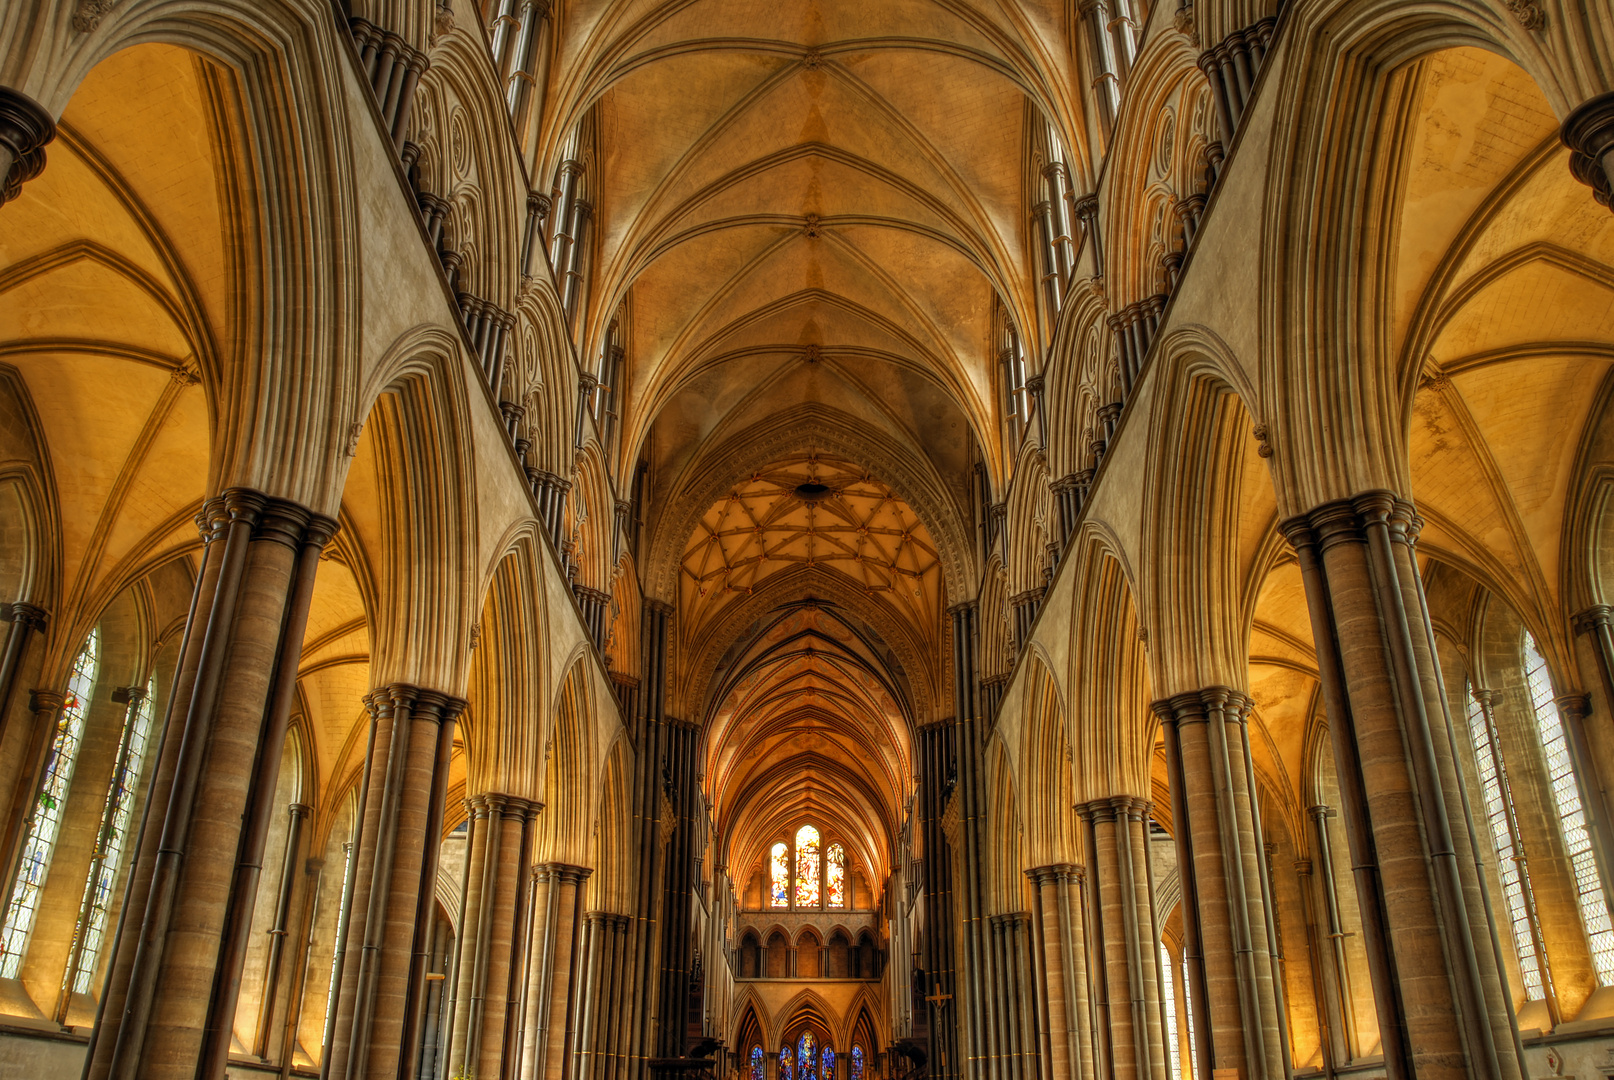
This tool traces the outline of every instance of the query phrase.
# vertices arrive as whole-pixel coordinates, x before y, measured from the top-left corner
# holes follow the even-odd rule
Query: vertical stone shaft
[[[1275,961],[1255,792],[1252,788],[1243,715],[1248,700],[1228,688],[1214,687],[1157,703],[1155,709],[1164,721],[1183,895],[1184,936],[1200,1070],[1240,1068],[1251,1080],[1276,1080],[1286,1074],[1287,1059],[1282,1039]],[[1233,1009],[1208,1010],[1211,1001],[1237,1004]]]
[[[1148,803],[1131,797],[1120,796],[1087,803],[1077,809],[1088,825],[1089,848],[1097,881],[1094,891],[1095,989],[1102,994],[1097,1024],[1105,1045],[1101,1060],[1112,1080],[1144,1080],[1166,1076],[1162,1002],[1157,963],[1158,929],[1155,924],[1146,856]]]
[[[919,732],[921,756],[921,819],[926,927],[922,958],[928,982],[924,999],[914,1004],[925,1015],[929,1042],[929,1060],[933,1075],[950,1079],[960,1076],[955,1017],[958,994],[953,934],[949,930],[956,922],[951,853],[941,825],[947,790],[955,779],[958,726],[944,722],[922,727]]]
[[[484,916],[486,876],[490,835],[496,830],[498,818],[485,796],[474,796],[466,801],[472,819],[465,864],[465,888],[457,950],[447,1063],[449,1076],[463,1074],[468,1054],[472,1015],[471,1004],[479,995],[476,986],[481,924]]]
[[[104,1080],[110,1073],[111,1056],[102,1045],[115,1043],[122,1022],[139,936],[138,918],[148,900],[158,855],[157,832],[162,828],[163,814],[179,764],[180,726],[170,722],[189,699],[194,687],[204,638],[198,613],[208,609],[214,600],[222,567],[222,516],[205,510],[196,520],[204,546],[180,650],[179,661],[156,749],[156,764],[134,850],[134,862],[124,903],[124,913],[110,942],[107,980],[98,1005],[96,1021],[86,1053],[85,1080]]]
[[[306,541],[317,549],[334,531],[334,524],[294,504],[243,489],[229,489],[203,511],[223,547],[217,574],[205,573],[192,612],[176,694],[183,693],[184,718],[173,741],[166,731],[158,772],[143,833],[129,915],[133,937],[119,933],[105,1001],[116,1003],[115,1019],[103,1008],[103,1026],[86,1066],[87,1076],[153,1077],[209,1075],[203,1033],[233,1023],[234,998],[221,995],[240,975],[237,920],[250,917],[252,898],[239,888],[243,875],[255,876],[279,763],[279,743],[260,760],[259,746],[277,731],[283,741],[287,698],[281,691],[293,676],[302,641],[299,592],[311,588],[314,559],[299,558]],[[205,608],[206,630],[194,632]]]
[[[551,951],[552,962],[547,1005],[548,1014],[545,1051],[540,1075],[548,1080],[559,1080],[568,1074],[567,1063],[572,1060],[574,1039],[567,1020],[574,1012],[571,1005],[577,981],[583,886],[591,871],[584,867],[558,867],[559,885],[556,907],[555,946]]]
[[[1350,837],[1389,1078],[1474,1076],[1480,1080],[1515,1080],[1523,1074],[1522,1055],[1513,1033],[1501,973],[1488,937],[1495,934],[1481,891],[1474,838],[1467,821],[1428,619],[1412,556],[1412,508],[1387,492],[1369,492],[1352,500],[1329,503],[1283,526],[1301,559],[1336,758],[1346,827]]]
[[[405,1006],[401,1023],[400,1075],[406,1075],[419,1059],[428,995],[428,976],[436,925],[436,887],[446,804],[446,793],[455,727],[465,702],[422,692],[416,705],[416,720],[423,727],[421,742],[423,752],[435,736],[422,837],[422,857],[415,894],[411,959],[407,974]]]
[[[218,1080],[224,1076],[240,990],[241,972],[249,945],[254,906],[271,819],[277,811],[274,800],[283,747],[296,694],[297,673],[320,553],[336,529],[336,523],[321,518],[311,530],[309,515],[299,507],[277,502],[265,509],[253,548],[275,556],[274,564],[287,563],[291,579],[289,602],[279,603],[271,590],[264,597],[264,619],[278,617],[277,645],[268,682],[268,702],[259,718],[250,704],[242,716],[241,738],[252,739],[256,759],[251,766],[251,784],[240,829],[227,909],[219,932],[222,943],[207,1016],[198,1075],[204,1080]],[[259,630],[268,640],[268,625]],[[244,756],[248,749],[244,744],[237,752]]]

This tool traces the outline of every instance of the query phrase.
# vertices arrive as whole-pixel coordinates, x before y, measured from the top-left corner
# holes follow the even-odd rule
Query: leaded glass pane
[[[779,1055],[779,1061],[778,1080],[793,1080],[793,1054],[790,1046],[787,1042],[781,1049]]]
[[[845,868],[845,852],[841,845],[837,843],[829,845],[826,855],[826,879],[827,905],[831,907],[846,907]]]
[[[1526,674],[1551,789],[1559,819],[1560,827],[1576,881],[1580,911],[1599,984],[1614,985],[1614,930],[1592,849],[1573,765],[1546,664],[1529,632],[1524,633],[1524,655]]]
[[[77,933],[83,937],[71,978],[73,993],[88,993],[101,953],[114,887],[127,847],[137,788],[146,761],[154,708],[155,679],[152,675],[138,704],[128,710],[115,767],[103,811],[98,847],[93,856]]]
[[[820,901],[820,837],[817,829],[810,825],[801,827],[796,836],[796,887],[795,898],[797,906],[816,907]]]
[[[760,1045],[755,1045],[750,1052],[750,1080],[765,1080],[765,1056]]]
[[[821,1080],[835,1080],[835,1070],[836,1058],[834,1050],[826,1045],[821,1052]]]
[[[789,871],[788,850],[786,844],[781,842],[773,845],[770,855],[770,898],[772,907],[780,908],[789,907]]]
[[[75,661],[37,795],[27,825],[17,876],[0,931],[0,977],[17,978],[47,876],[83,732],[84,721],[94,689],[98,663],[99,629],[92,630]]]
[[[864,1080],[865,1073],[864,1068],[865,1063],[863,1048],[859,1045],[854,1045],[851,1054],[850,1080]]]
[[[803,1032],[798,1041],[797,1052],[797,1065],[798,1069],[796,1080],[816,1080],[817,1052],[817,1044],[811,1030]]]
[[[1503,760],[1493,737],[1489,719],[1484,708],[1465,683],[1468,696],[1467,720],[1472,741],[1488,830],[1496,850],[1498,876],[1508,911],[1509,925],[1527,998],[1538,1001],[1545,998],[1544,982],[1532,927],[1528,875],[1511,827],[1512,811]]]

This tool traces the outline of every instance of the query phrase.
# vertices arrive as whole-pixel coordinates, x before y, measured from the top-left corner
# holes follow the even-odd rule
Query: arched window
[[[849,1080],[864,1080],[865,1074],[865,1060],[863,1048],[855,1043],[851,1052],[851,1063]]]
[[[796,834],[796,882],[795,901],[797,906],[816,907],[820,901],[820,835],[817,829],[810,825],[803,825]]]
[[[1534,905],[1507,774],[1490,710],[1486,706],[1487,692],[1475,693],[1471,685],[1464,682],[1468,701],[1467,720],[1475,755],[1475,761],[1487,825],[1497,853],[1497,873],[1508,913],[1509,923],[1527,999],[1542,1000],[1546,997],[1540,960],[1539,931],[1534,918]]]
[[[845,853],[841,844],[835,843],[828,847],[826,855],[826,881],[827,907],[846,907],[845,870]]]
[[[834,1050],[826,1044],[821,1053],[821,1080],[835,1080],[835,1073],[836,1059]]]
[[[790,870],[787,845],[783,841],[772,846],[770,857],[770,901],[772,907],[780,908],[789,907],[789,890]]]
[[[1603,985],[1614,985],[1614,928],[1594,857],[1574,767],[1545,661],[1527,630],[1522,638],[1525,674],[1559,824],[1575,877],[1580,912],[1598,981]]]
[[[72,993],[88,994],[101,953],[113,891],[126,852],[136,792],[148,755],[156,686],[154,674],[128,709],[101,820],[99,835],[88,875],[68,973]]]
[[[797,1074],[795,1080],[817,1080],[817,1046],[816,1041],[811,1030],[805,1030],[799,1038],[797,1048]]]
[[[765,1058],[764,1053],[760,1045],[754,1045],[749,1055],[750,1067],[750,1080],[765,1080]]]
[[[94,690],[98,667],[99,629],[92,630],[75,661],[34,806],[29,817],[16,877],[0,931],[0,977],[17,978],[46,879],[83,733],[85,718]]]
[[[1159,946],[1161,969],[1163,977],[1162,991],[1167,1041],[1167,1057],[1168,1069],[1171,1080],[1182,1080],[1182,1076],[1177,1011],[1172,959],[1163,941]]]
[[[793,1065],[794,1061],[791,1047],[788,1042],[781,1047],[779,1055],[779,1063],[778,1080],[793,1080]]]

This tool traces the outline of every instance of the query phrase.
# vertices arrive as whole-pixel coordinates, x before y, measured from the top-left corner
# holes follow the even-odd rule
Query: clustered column
[[[359,846],[351,861],[346,889],[346,921],[339,933],[335,979],[339,991],[328,1026],[325,1077],[346,1079],[391,1077],[414,1068],[424,1028],[424,1001],[448,765],[454,728],[465,702],[440,693],[398,683],[372,692],[365,700],[371,716],[369,747],[360,791]]]
[[[576,1046],[577,1028],[572,994],[580,964],[580,944],[584,928],[584,884],[591,870],[559,863],[545,863],[533,867],[530,944],[527,956],[520,1057],[515,1076],[522,1080],[559,1080]]]
[[[486,793],[469,798],[471,820],[466,869],[465,903],[462,914],[448,1055],[448,1075],[501,1076],[507,1051],[519,1048],[517,1029],[523,1017],[519,1004],[525,964],[527,920],[516,915],[526,910],[534,827],[541,806],[529,800],[506,794]]]
[[[1055,864],[1026,871],[1036,890],[1037,908],[1033,915],[1039,943],[1036,958],[1043,975],[1042,1042],[1051,1075],[1079,1080],[1094,1080],[1091,1001],[1089,990],[1087,923],[1089,915],[1085,892],[1085,869],[1073,864]]]
[[[111,946],[110,971],[87,1059],[86,1078],[222,1078],[264,848],[276,804],[275,789],[319,555],[338,525],[296,504],[237,487],[209,501],[197,521],[205,544],[175,682],[121,924]]]
[[[1154,709],[1162,721],[1182,895],[1183,938],[1198,1071],[1209,1077],[1215,1070],[1236,1069],[1249,1080],[1277,1080],[1287,1074],[1281,984],[1247,726],[1250,699],[1227,688],[1215,687],[1156,703]]]
[[[1148,849],[1149,802],[1127,795],[1084,803],[1076,808],[1086,827],[1091,896],[1089,941],[1092,953],[1096,1055],[1102,1075],[1111,1080],[1141,1080],[1168,1075],[1158,942],[1160,936],[1153,908]]]
[[[1473,836],[1462,800],[1449,712],[1442,693],[1432,633],[1413,552],[1415,522],[1410,505],[1386,491],[1328,503],[1282,525],[1296,551],[1306,591],[1363,924],[1363,944],[1370,969],[1388,1077],[1467,1075],[1485,1080],[1514,1080],[1523,1074],[1496,949],[1485,947],[1489,925]]]

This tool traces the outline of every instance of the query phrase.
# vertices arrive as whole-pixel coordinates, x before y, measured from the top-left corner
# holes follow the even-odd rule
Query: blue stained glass
[[[821,1071],[821,1080],[835,1080],[835,1051],[830,1047],[825,1045],[821,1055],[822,1066]]]
[[[797,1066],[798,1070],[796,1080],[816,1080],[817,1052],[817,1044],[811,1030],[803,1032],[799,1039],[797,1049]]]
[[[760,1045],[755,1045],[750,1052],[750,1080],[765,1080],[765,1056]]]
[[[860,1045],[854,1045],[851,1054],[852,1061],[849,1080],[864,1080],[864,1051]]]
[[[778,1080],[793,1080],[793,1056],[791,1048],[788,1043],[781,1048],[779,1056],[779,1071]]]

